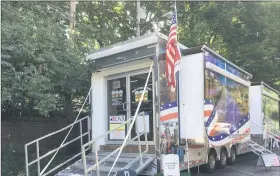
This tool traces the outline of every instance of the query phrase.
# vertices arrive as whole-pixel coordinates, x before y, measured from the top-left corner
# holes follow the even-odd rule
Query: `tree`
[[[70,112],[67,116],[73,116],[74,112],[81,103],[89,88],[90,72],[84,62],[85,55],[94,50],[122,41],[136,37],[136,1],[104,1],[85,2],[79,1],[76,7],[75,22],[74,28],[69,31],[70,1],[68,2],[2,2],[2,47],[1,65],[2,69],[2,102],[4,111],[11,111],[29,109],[30,112],[38,111],[45,116],[53,111]],[[199,2],[177,1],[179,32],[179,41],[186,46],[191,47],[206,44],[231,61],[247,71],[253,74],[253,81],[264,81],[276,88],[280,88],[279,71],[279,40],[280,33],[279,12],[279,3],[271,2]],[[173,9],[174,2],[151,1],[153,2],[141,1],[141,5],[145,10],[147,15],[145,19],[141,21],[141,36],[153,31],[153,24],[159,24],[160,21],[164,21],[164,26],[160,27],[161,33],[168,34],[170,23],[160,17]]]
[[[73,111],[74,100],[85,95],[85,87],[89,85],[89,74],[85,63],[83,63],[84,56],[72,47],[71,41],[67,38],[67,13],[69,8],[69,4],[61,2],[2,2],[2,26],[1,30],[2,44],[1,48],[2,52],[1,61],[2,73],[2,102],[5,108],[4,111],[13,111],[18,108],[21,112],[25,109],[32,111],[37,111],[44,116],[48,115],[51,111],[63,109],[69,111]],[[61,11],[66,12],[61,15]]]

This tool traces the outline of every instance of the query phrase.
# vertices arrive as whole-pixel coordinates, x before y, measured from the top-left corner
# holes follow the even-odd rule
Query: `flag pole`
[[[175,1],[175,12],[176,16],[177,30],[177,34],[179,33],[178,26],[178,22],[177,13],[176,0]],[[177,36],[177,42],[178,40],[178,35]]]

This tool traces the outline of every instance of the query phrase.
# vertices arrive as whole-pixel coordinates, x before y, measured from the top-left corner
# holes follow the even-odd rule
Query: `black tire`
[[[226,167],[227,161],[227,153],[226,149],[222,149],[220,155],[220,159],[221,160],[217,161],[217,168],[218,168],[222,169]]]
[[[236,148],[234,147],[232,147],[230,152],[230,156],[227,160],[227,164],[229,165],[233,165],[235,163],[236,157]]]
[[[214,171],[216,167],[216,153],[212,151],[211,150],[208,154],[208,164],[207,162],[204,166],[203,164],[203,170],[208,173],[210,173],[214,172]]]

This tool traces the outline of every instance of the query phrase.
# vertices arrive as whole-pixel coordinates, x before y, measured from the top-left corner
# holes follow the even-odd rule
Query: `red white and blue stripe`
[[[215,109],[213,102],[210,100],[205,100],[204,105],[204,118],[206,133],[208,138],[211,145],[216,146],[224,145],[230,142],[232,143],[239,142],[242,140],[246,140],[250,135],[250,119],[249,115],[245,116],[235,124],[224,123],[218,122],[219,115]],[[167,103],[160,107],[160,120],[161,122],[170,121],[177,121],[178,119],[178,111],[177,102],[176,101]]]
[[[166,121],[174,119],[176,119],[177,121],[178,117],[178,112],[177,101],[172,101],[174,102],[169,102],[160,107],[160,121]]]
[[[215,146],[223,145],[229,142],[232,142],[236,140],[241,140],[247,137],[249,137],[249,133],[250,127],[250,121],[249,123],[250,118],[249,115],[244,117],[236,123],[232,125],[233,124],[225,123],[219,123],[218,120],[218,114],[215,109],[214,106],[213,102],[210,100],[205,100],[204,107],[204,119],[206,130],[207,135],[211,144]]]

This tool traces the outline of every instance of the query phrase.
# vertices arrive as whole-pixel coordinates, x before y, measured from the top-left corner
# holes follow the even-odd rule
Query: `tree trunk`
[[[75,21],[76,7],[76,0],[71,0],[70,3],[70,27],[69,25],[70,31],[73,30],[73,29],[75,25]]]
[[[65,96],[64,107],[63,112],[64,110],[64,114],[68,120],[73,121],[75,117],[75,114],[73,108],[71,97],[72,96],[68,94],[66,95]]]

